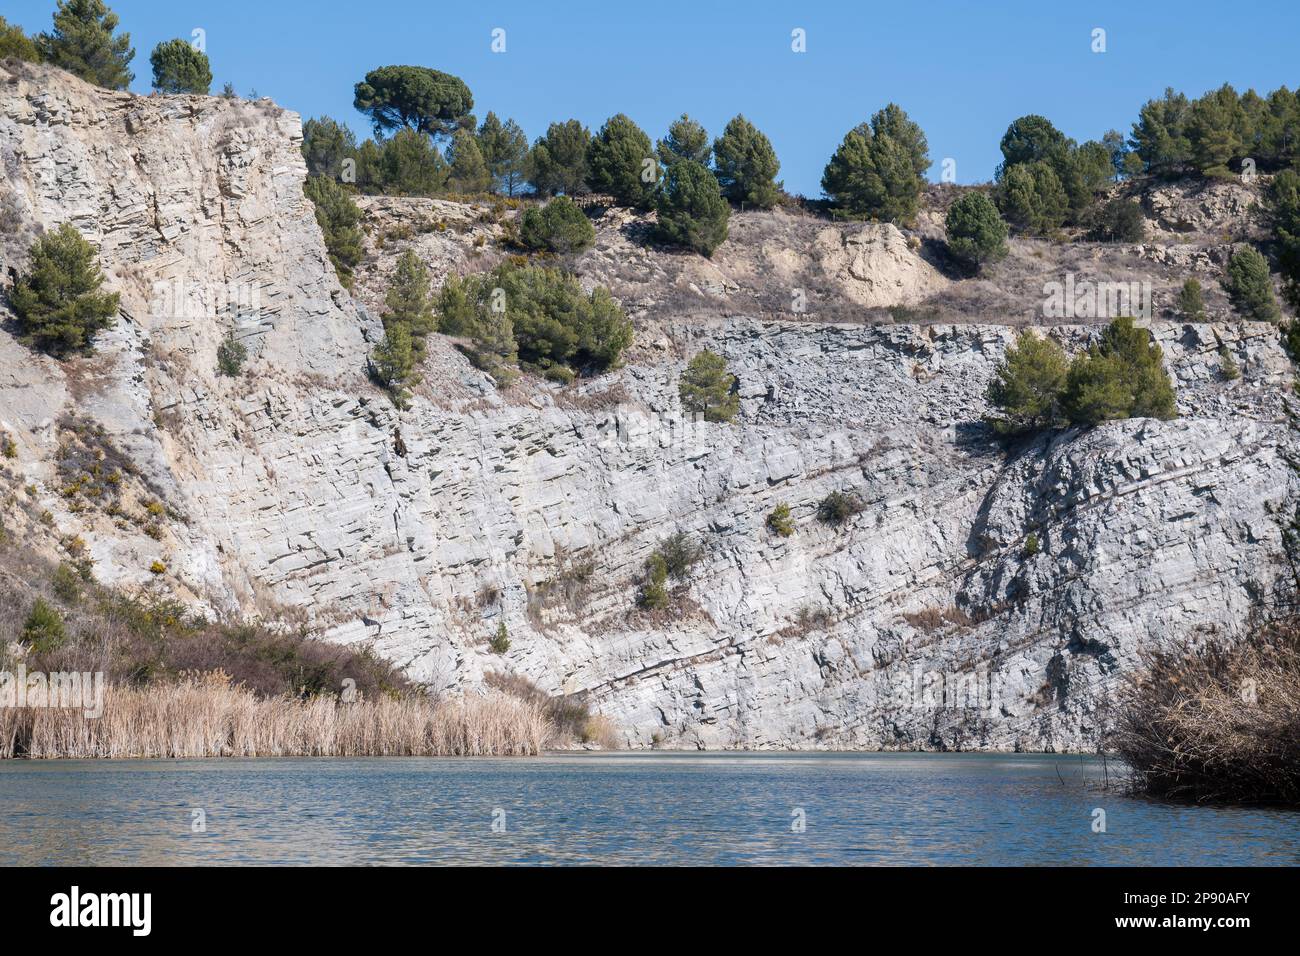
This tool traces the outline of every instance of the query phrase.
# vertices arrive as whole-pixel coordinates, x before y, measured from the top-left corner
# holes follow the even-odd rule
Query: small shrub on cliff
[[[307,178],[303,192],[313,202],[317,222],[322,231],[328,256],[342,285],[351,289],[353,271],[363,257],[362,235],[359,226],[361,212],[345,189],[333,180],[322,176]]]
[[[1219,348],[1220,362],[1220,373],[1225,381],[1233,381],[1240,378],[1241,372],[1231,352],[1225,344]]]
[[[1194,277],[1189,277],[1184,283],[1180,290],[1176,305],[1177,312],[1187,321],[1196,322],[1204,321],[1206,316],[1201,283]]]
[[[216,355],[218,374],[228,377],[236,377],[241,374],[247,357],[247,348],[230,333],[225,337],[218,347]]]
[[[36,42],[43,58],[48,62],[72,73],[91,83],[110,89],[121,90],[126,88],[135,77],[128,67],[134,54],[128,33],[113,36],[120,19],[100,0],[59,0],[58,8],[53,15],[53,32],[40,34]]]
[[[986,392],[987,401],[999,411],[985,420],[999,433],[1013,435],[1064,424],[1059,405],[1070,365],[1062,348],[1051,339],[1025,329],[1018,336],[1015,344],[1007,349],[1003,362],[999,364]]]
[[[676,580],[685,582],[688,578],[691,570],[703,555],[703,550],[686,532],[677,532],[662,540],[656,549],[655,554],[662,559],[669,575]]]
[[[732,422],[739,409],[739,398],[735,391],[736,377],[728,372],[725,359],[705,348],[689,361],[679,381],[679,396],[684,410],[690,413],[702,414],[705,420],[711,422]]]
[[[1098,241],[1111,242],[1139,243],[1143,241],[1145,234],[1145,224],[1140,204],[1135,201],[1116,199],[1099,207],[1091,216],[1091,238]]]
[[[595,231],[589,219],[579,206],[566,196],[558,196],[549,201],[545,206],[530,208],[523,215],[520,230],[520,238],[524,246],[533,250],[544,250],[562,255],[579,252],[591,246],[595,240]]]
[[[1230,298],[1235,309],[1246,319],[1276,322],[1282,318],[1275,299],[1268,265],[1262,254],[1252,247],[1246,246],[1234,253],[1228,263],[1223,286]]]
[[[771,532],[781,537],[791,537],[796,530],[789,505],[785,503],[779,503],[767,517],[766,526]]]
[[[489,647],[492,652],[499,655],[504,654],[508,651],[511,645],[508,635],[507,627],[504,621],[499,622],[496,632],[489,643]]]
[[[832,526],[838,527],[863,510],[864,506],[860,499],[854,494],[837,491],[832,491],[818,505],[817,517],[821,521]]]
[[[952,255],[972,270],[976,270],[985,263],[1004,257],[1007,253],[1006,241],[1008,228],[993,202],[983,192],[966,192],[950,206],[945,222],[948,247]]]
[[[668,574],[667,566],[663,557],[657,553],[651,555],[647,562],[645,577],[641,586],[637,602],[639,607],[645,610],[658,610],[668,606],[669,597],[666,585]]]
[[[1103,332],[1099,342],[1072,363],[1061,399],[1061,405],[1071,423],[1093,425],[1106,420],[1143,417],[1169,419],[1177,417],[1174,389],[1163,364],[1163,352],[1148,330],[1136,326],[1132,318],[1120,317],[1111,322]]]
[[[62,644],[66,638],[64,623],[57,610],[51,606],[42,598],[37,598],[25,621],[21,636],[22,642],[28,645],[34,652],[43,653],[53,650]]]
[[[386,331],[398,325],[404,326],[410,335],[412,352],[416,362],[422,361],[425,353],[424,338],[438,328],[428,269],[414,252],[408,249],[398,259],[385,299],[386,309],[381,317]]]
[[[173,39],[157,45],[149,58],[153,72],[153,88],[166,94],[191,94],[208,95],[212,79],[212,75],[207,55],[182,39]]]
[[[57,230],[42,237],[30,248],[30,271],[19,277],[8,298],[20,321],[23,341],[57,355],[88,347],[95,332],[111,326],[119,304],[119,294],[99,292],[104,276],[98,266],[94,249],[71,224],[65,224]]]
[[[373,349],[370,363],[372,375],[376,382],[389,392],[394,404],[400,409],[405,407],[410,398],[408,387],[418,383],[418,378],[415,372],[415,359],[410,330],[399,322],[386,331],[384,339]]]

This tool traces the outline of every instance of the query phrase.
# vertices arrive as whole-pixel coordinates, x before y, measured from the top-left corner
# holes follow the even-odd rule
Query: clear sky
[[[352,86],[373,66],[404,63],[429,66],[456,74],[470,86],[480,120],[489,109],[518,121],[532,140],[553,121],[576,117],[595,130],[612,113],[627,112],[654,140],[685,110],[716,136],[732,115],[742,112],[772,138],[788,190],[818,197],[821,170],[845,132],[891,100],[900,104],[927,132],[936,180],[944,157],[955,159],[958,183],[988,180],[1000,158],[998,140],[1012,118],[1039,112],[1081,142],[1116,127],[1126,133],[1141,104],[1171,86],[1195,96],[1226,81],[1262,92],[1300,83],[1300,0],[1231,3],[1187,0],[957,2],[953,0],[826,2],[648,0],[483,2],[411,0],[108,0],[133,38],[137,92],[149,91],[149,53],[157,42],[204,29],[216,90],[229,80],[243,96],[252,89],[307,117],[327,114],[368,135],[367,121],[352,108]],[[55,0],[3,0],[3,16],[31,31],[48,30]],[[493,28],[505,30],[506,52],[491,52]],[[791,30],[806,32],[806,53],[792,52]],[[1095,28],[1105,29],[1105,53],[1092,52]]]

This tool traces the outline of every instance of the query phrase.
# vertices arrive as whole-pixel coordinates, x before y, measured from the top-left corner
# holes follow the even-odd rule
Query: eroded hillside
[[[1237,631],[1283,570],[1278,512],[1294,494],[1283,392],[1293,375],[1274,326],[1237,322],[1216,296],[1212,324],[1150,323],[1178,385],[1179,420],[1117,422],[1004,447],[981,424],[985,387],[1019,322],[1040,310],[1043,283],[1089,266],[1121,273],[1147,263],[1158,300],[1194,271],[1210,289],[1230,242],[1203,195],[1178,193],[1149,205],[1153,224],[1195,221],[1192,229],[1135,247],[1022,243],[985,280],[954,279],[935,251],[933,221],[907,236],[891,226],[837,224],[789,212],[741,214],[713,261],[646,245],[640,219],[618,209],[600,215],[597,244],[574,265],[584,282],[609,285],[638,325],[626,368],[565,387],[527,376],[502,393],[445,338],[434,334],[413,405],[401,413],[364,376],[386,280],[398,253],[412,247],[439,277],[486,268],[508,254],[489,208],[430,200],[366,199],[368,254],[352,296],[335,279],[302,186],[299,118],[272,105],[198,97],[145,98],[95,89],[54,70],[0,66],[1,267],[21,270],[32,236],[70,220],[96,245],[123,313],[90,357],[58,362],[19,345],[10,320],[0,338],[0,425],[17,443],[5,477],[10,530],[53,554],[80,538],[103,581],[168,589],[215,612],[251,615],[297,607],[331,640],[369,645],[436,689],[479,687],[489,671],[521,673],[551,693],[583,693],[635,746],[1086,748],[1114,683],[1150,643]],[[688,356],[708,344],[738,375],[742,410],[734,426],[681,420],[676,381]],[[664,537],[681,530],[704,549],[673,613],[639,613],[634,599],[646,558]],[[67,486],[68,448],[86,437],[133,462],[132,488],[116,508]],[[865,508],[838,529],[815,520],[816,505],[833,489],[857,494]],[[250,349],[244,377],[217,376],[216,347],[231,332]],[[797,532],[782,538],[765,529],[768,514],[788,503]],[[950,321],[881,323],[899,305]],[[1063,325],[1052,332],[1077,349],[1096,328]],[[487,646],[502,620],[511,638],[504,656]],[[1242,372],[1234,381],[1220,374],[1224,347]],[[794,289],[808,292],[808,310],[792,310]]]

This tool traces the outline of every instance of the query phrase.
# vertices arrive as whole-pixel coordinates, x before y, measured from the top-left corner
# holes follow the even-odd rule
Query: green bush
[[[66,639],[64,623],[59,613],[42,598],[37,598],[25,622],[20,637],[21,641],[29,646],[32,651],[39,653],[49,652],[63,644]]]
[[[574,276],[556,269],[505,263],[491,272],[463,278],[449,278],[438,298],[438,314],[441,331],[473,340],[471,357],[504,385],[511,375],[508,367],[516,361],[533,370],[564,381],[581,372],[600,372],[616,367],[633,338],[632,325],[607,290],[600,286],[586,294]]]
[[[98,266],[94,249],[71,224],[66,223],[57,230],[38,239],[30,249],[30,270],[18,278],[9,295],[10,303],[20,322],[20,330],[24,342],[57,355],[88,347],[95,333],[112,325],[119,306],[119,294],[99,292],[105,277]]]
[[[175,39],[157,44],[150,57],[153,73],[153,88],[164,94],[189,94],[208,95],[212,79],[209,61],[205,53],[198,50],[182,39]]]
[[[1300,310],[1300,175],[1294,169],[1286,169],[1277,174],[1270,185],[1268,196],[1268,212],[1277,242],[1279,270],[1282,276],[1285,297],[1294,309]],[[1300,121],[1300,109],[1296,114]]]
[[[723,135],[714,141],[715,172],[723,194],[729,201],[752,208],[765,209],[775,205],[780,195],[779,185],[774,180],[781,166],[769,139],[742,115],[738,115],[726,124]]]
[[[864,505],[856,495],[839,491],[832,491],[818,504],[817,517],[822,522],[837,527],[843,524],[864,509]]]
[[[113,35],[120,19],[100,0],[60,0],[53,16],[53,32],[40,34],[36,39],[36,44],[44,60],[93,84],[110,89],[122,90],[127,88],[134,77],[128,66],[135,53],[130,44],[130,34]]]
[[[824,170],[821,185],[832,204],[841,215],[907,224],[915,218],[924,184],[923,174],[930,165],[927,142],[923,132],[897,105],[891,103],[847,134]]]
[[[236,377],[241,374],[247,355],[247,348],[230,333],[219,345],[216,353],[218,373],[223,376]]]
[[[701,414],[707,422],[732,422],[739,409],[739,396],[735,393],[736,377],[727,371],[725,359],[705,348],[690,360],[679,381],[679,395],[684,410],[690,413]]]
[[[488,191],[492,184],[492,176],[481,152],[474,132],[470,130],[457,130],[453,135],[449,154],[450,162],[447,185],[452,192],[464,195],[472,195]]]
[[[567,196],[557,196],[541,207],[530,208],[523,215],[520,230],[520,240],[529,249],[544,250],[563,255],[579,252],[591,246],[595,240],[594,227],[582,209]]]
[[[395,405],[399,408],[405,408],[410,396],[408,387],[418,383],[418,377],[415,372],[416,361],[409,327],[401,323],[396,323],[386,330],[383,340],[372,350],[371,359],[372,374],[377,383],[388,390]]]
[[[682,583],[688,579],[692,568],[703,556],[703,550],[686,532],[675,532],[660,542],[654,553],[663,560],[668,576]]]
[[[1138,243],[1145,239],[1145,223],[1140,204],[1132,200],[1117,199],[1101,206],[1091,218],[1091,237],[1096,241],[1113,242]]]
[[[1031,532],[1025,539],[1022,556],[1026,558],[1032,557],[1038,554],[1041,550],[1039,540],[1036,534]]]
[[[8,24],[0,15],[0,59],[14,58],[30,62],[40,62],[41,55],[33,39],[27,36],[20,26]]]
[[[1223,286],[1236,310],[1246,319],[1277,322],[1282,318],[1274,296],[1271,278],[1267,262],[1257,250],[1248,245],[1233,254],[1227,266]]]
[[[357,185],[372,191],[378,190],[390,195],[413,196],[433,196],[441,193],[447,188],[450,171],[447,163],[429,135],[403,128],[372,150],[360,149],[357,155]]]
[[[1099,342],[1072,362],[1060,404],[1071,423],[1090,425],[1109,420],[1142,417],[1171,419],[1177,416],[1174,390],[1164,366],[1162,349],[1153,340],[1148,329],[1136,327],[1132,318],[1120,317],[1111,322],[1103,332]]]
[[[301,149],[310,176],[327,176],[338,180],[342,176],[344,159],[355,158],[356,148],[355,136],[350,129],[327,116],[309,119],[303,124],[303,141]]]
[[[404,325],[411,334],[418,358],[423,359],[423,338],[437,329],[437,322],[428,269],[413,250],[408,249],[399,257],[385,297],[385,311],[380,315],[386,330],[397,324]]]
[[[663,242],[688,248],[709,257],[727,237],[730,206],[722,196],[717,179],[703,166],[691,160],[680,160],[669,167],[657,199],[657,237]]]
[[[1180,290],[1176,305],[1177,310],[1184,319],[1194,322],[1204,321],[1206,315],[1201,284],[1195,277],[1189,277],[1184,283]]]
[[[1065,422],[1059,406],[1070,365],[1062,348],[1052,339],[1025,330],[1019,333],[1015,344],[1007,349],[1004,360],[998,366],[986,392],[987,401],[1000,413],[986,419],[999,433],[1013,435],[1061,425]]]
[[[983,192],[966,192],[950,205],[945,224],[948,246],[950,253],[969,268],[977,269],[985,263],[1004,257],[1007,253],[1006,241],[1008,230],[995,205]]]
[[[666,585],[668,574],[666,563],[661,555],[655,553],[647,561],[645,576],[638,595],[637,605],[645,610],[658,610],[666,607],[670,601]]]
[[[504,654],[508,651],[511,645],[508,635],[507,627],[504,621],[500,621],[496,631],[489,643],[489,647],[492,652],[499,655]]]
[[[1229,381],[1233,381],[1241,377],[1240,370],[1231,352],[1226,345],[1222,345],[1219,350],[1220,360],[1220,373],[1224,380]]]
[[[76,604],[80,599],[85,581],[83,575],[73,565],[62,561],[55,570],[51,579],[51,587],[57,597],[66,604]]]
[[[307,178],[303,191],[313,204],[317,222],[322,231],[327,252],[341,284],[348,288],[352,287],[353,271],[363,257],[362,235],[359,226],[361,212],[347,191],[333,180],[323,176]]]
[[[587,159],[588,171],[587,182],[594,191],[611,194],[618,203],[637,208],[649,208],[657,185],[658,171],[650,139],[630,118],[620,113],[610,118],[590,142]]]
[[[771,532],[781,537],[789,537],[793,535],[796,529],[789,505],[785,503],[779,503],[767,517],[766,526]]]

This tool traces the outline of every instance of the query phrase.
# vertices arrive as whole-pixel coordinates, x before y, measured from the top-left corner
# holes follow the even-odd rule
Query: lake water
[[[956,755],[678,754],[554,754],[536,759],[320,759],[97,762],[0,762],[0,864],[561,864],[596,863],[713,864],[1295,865],[1300,863],[1300,812],[1167,806],[1102,790],[1103,766],[1096,760],[1046,755]],[[1104,811],[1105,832],[1094,832],[1098,810]]]

